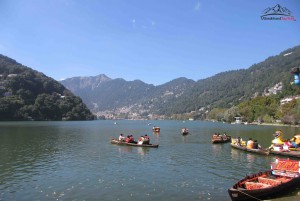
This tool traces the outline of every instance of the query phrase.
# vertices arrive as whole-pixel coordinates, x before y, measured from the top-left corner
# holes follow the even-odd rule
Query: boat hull
[[[116,139],[113,139],[109,142],[112,144],[120,145],[124,146],[128,146],[143,147],[158,148],[159,145],[157,144],[142,144],[128,143],[121,141],[120,141]]]
[[[274,155],[286,156],[289,157],[300,158],[300,151],[290,151],[286,152],[278,151],[271,150],[270,153]]]
[[[233,148],[249,152],[263,155],[269,155],[269,151],[268,150],[260,149],[250,149],[243,146],[239,146],[234,144],[231,144],[231,148],[232,146]]]
[[[211,142],[214,143],[226,143],[231,141],[231,136],[227,136],[226,140],[225,138],[224,140],[223,137],[212,137],[212,138]]]
[[[239,184],[239,183],[244,182],[252,178],[258,177],[264,174],[272,174],[271,171],[273,170],[270,170],[263,173],[263,172],[258,173],[247,177],[235,184],[232,188],[228,189],[228,192],[230,197],[232,201],[239,201],[256,200],[267,199],[279,197],[279,196],[287,193],[296,188],[300,183],[300,177],[297,177],[293,178],[287,182],[283,182],[280,184],[276,186],[272,186],[268,188],[265,188],[253,190],[249,190],[241,188],[238,188]]]

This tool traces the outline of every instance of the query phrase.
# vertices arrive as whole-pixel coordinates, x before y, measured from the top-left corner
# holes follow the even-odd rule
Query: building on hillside
[[[300,95],[295,95],[297,96],[292,96],[284,98],[280,100],[280,105],[283,105],[292,101],[293,100],[295,100],[300,99]]]

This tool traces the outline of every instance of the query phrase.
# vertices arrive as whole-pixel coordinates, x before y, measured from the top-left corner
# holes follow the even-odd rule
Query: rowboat
[[[212,143],[226,143],[231,141],[231,136],[229,136],[227,135],[226,137],[222,136],[216,136],[214,134],[211,140]]]
[[[249,152],[263,155],[269,155],[269,150],[263,149],[254,149],[248,148],[245,146],[233,144],[231,142],[231,147],[236,148],[234,149],[238,149]]]
[[[260,200],[265,199],[269,199],[279,197],[286,193],[290,192],[296,188],[300,185],[300,173],[299,165],[300,161],[288,160],[280,159],[276,159],[276,162],[271,164],[271,169],[264,172],[260,172],[246,177],[239,181],[231,187],[228,191],[230,197],[232,201]]]
[[[300,151],[290,151],[292,150],[288,151],[282,151],[270,150],[270,153],[274,155],[277,155],[289,157],[300,158]]]
[[[181,130],[181,134],[184,136],[189,134],[189,132],[187,128],[182,128]]]
[[[160,127],[156,127],[158,126],[155,127],[154,125],[153,129],[152,127],[153,132],[160,132]]]
[[[141,147],[145,147],[158,148],[159,145],[157,144],[143,144],[131,143],[127,143],[123,141],[119,141],[118,139],[111,139],[110,143],[113,144],[121,145],[126,146],[132,146]]]

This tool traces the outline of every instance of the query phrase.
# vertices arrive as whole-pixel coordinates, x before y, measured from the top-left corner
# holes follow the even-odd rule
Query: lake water
[[[87,200],[145,201],[150,200],[192,201],[203,200],[230,201],[227,190],[237,181],[247,175],[269,169],[270,163],[275,160],[275,156],[260,156],[232,149],[229,144],[210,144],[211,137],[214,132],[225,132],[235,137],[240,136],[246,139],[250,137],[257,139],[262,146],[267,147],[273,138],[272,134],[280,128],[288,139],[296,133],[300,133],[299,128],[267,126],[239,125],[196,121],[137,121],[119,120],[115,126],[114,121],[104,121],[64,122],[0,122],[0,200]],[[159,148],[144,148],[113,145],[109,143],[111,138],[117,137],[121,133],[126,135],[131,134],[137,139],[140,135],[149,134],[152,143],[159,143]],[[286,197],[275,200],[288,201],[300,200],[300,187]],[[182,127],[188,127],[191,135],[183,136],[179,133]],[[161,126],[161,134],[152,134],[152,126]]]

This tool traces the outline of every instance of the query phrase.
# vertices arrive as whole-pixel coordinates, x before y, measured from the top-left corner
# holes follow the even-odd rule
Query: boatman
[[[124,138],[123,134],[120,134],[119,139],[119,141],[125,141],[125,136]]]

